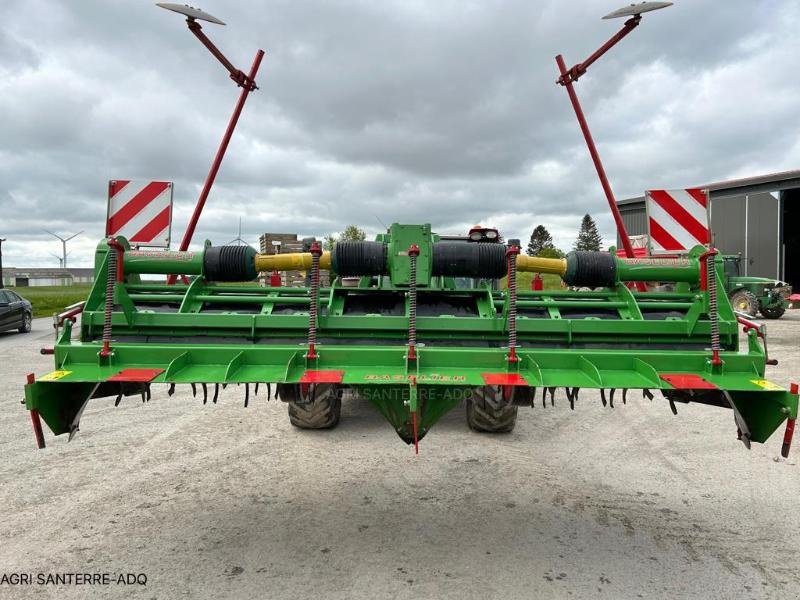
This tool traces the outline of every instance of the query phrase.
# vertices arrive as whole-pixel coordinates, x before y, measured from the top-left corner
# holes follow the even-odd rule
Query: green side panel
[[[417,285],[422,286],[429,286],[431,279],[432,249],[433,240],[430,225],[403,225],[395,223],[390,228],[390,235],[391,239],[388,246],[389,260],[389,270],[391,283],[395,286],[408,286],[410,274],[410,261],[407,252],[411,244],[416,244],[420,249],[420,254],[417,259]]]
[[[385,385],[383,386],[360,386],[356,388],[359,394],[369,400],[394,428],[397,433],[405,442],[411,444],[414,440],[411,414],[407,405],[411,400],[410,387],[406,385]],[[420,441],[441,417],[455,407],[470,394],[470,388],[419,386],[417,390],[418,417],[417,430],[417,437]]]
[[[57,382],[39,381],[25,386],[26,407],[30,410],[36,409],[47,425],[55,435],[70,433],[72,425],[80,414],[96,387],[98,383],[86,382]]]
[[[738,411],[744,419],[750,431],[752,441],[763,443],[768,439],[787,418],[796,418],[798,410],[798,396],[782,391],[764,391],[760,392],[732,391],[730,396]]]

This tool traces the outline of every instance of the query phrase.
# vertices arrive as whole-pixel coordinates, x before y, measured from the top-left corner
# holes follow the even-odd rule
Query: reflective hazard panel
[[[783,388],[769,381],[765,380],[751,380],[751,384],[752,383],[766,390],[771,391],[783,391]]]
[[[56,370],[47,374],[39,378],[38,377],[38,381],[54,381],[62,378],[72,373],[72,371],[66,370]]]

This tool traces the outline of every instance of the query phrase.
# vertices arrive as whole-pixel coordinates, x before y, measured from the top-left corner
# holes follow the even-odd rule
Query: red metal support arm
[[[247,78],[253,84],[243,86],[240,95],[207,176],[205,183],[179,247],[179,251],[186,251],[190,244],[199,219],[217,174],[249,93],[254,89],[258,89],[255,85],[255,79],[265,51],[259,49],[255,56]],[[168,283],[173,284],[176,279],[176,275],[168,275]]]
[[[559,83],[563,80],[562,84],[566,89],[587,145],[592,160],[611,211],[625,251],[626,257],[631,258],[635,257],[633,249],[620,213],[612,190],[582,109],[562,56],[558,55],[556,59],[561,75]]]
[[[575,65],[566,72],[562,69],[562,73],[557,83],[565,85],[569,82],[575,82],[586,72],[588,68],[609,50],[631,32],[641,22],[641,15],[636,15],[626,21],[622,29],[613,36],[604,44],[584,61]]]
[[[248,88],[251,90],[257,89],[254,76],[247,75],[235,67],[202,31],[201,25],[194,19],[188,17],[187,24],[189,29],[200,41],[218,60],[229,72],[231,79],[236,82],[238,86]]]

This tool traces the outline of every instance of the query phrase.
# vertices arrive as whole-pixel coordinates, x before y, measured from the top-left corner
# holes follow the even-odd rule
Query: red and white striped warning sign
[[[685,252],[697,245],[705,245],[709,243],[710,233],[707,190],[691,188],[674,190],[647,190],[646,195],[646,206],[648,225],[648,231],[652,254],[675,253]]]
[[[120,235],[126,237],[133,246],[169,247],[170,241],[172,206],[172,194],[173,186],[172,182],[135,180],[111,180],[109,184],[109,191],[106,235]]]

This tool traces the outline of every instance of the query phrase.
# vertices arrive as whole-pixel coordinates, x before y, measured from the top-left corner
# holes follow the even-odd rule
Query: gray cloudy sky
[[[253,245],[262,231],[285,231],[321,236],[355,223],[374,235],[382,222],[432,222],[441,233],[464,232],[473,222],[498,226],[506,236],[526,239],[535,225],[545,223],[561,247],[571,246],[583,213],[594,215],[607,242],[613,238],[613,225],[564,90],[556,85],[555,55],[561,51],[570,65],[584,58],[623,23],[598,18],[622,4],[623,0],[436,0],[263,0],[243,2],[203,0],[202,8],[228,22],[227,28],[208,24],[204,28],[236,65],[246,71],[258,46],[267,51],[258,79],[261,89],[249,99],[194,239],[225,243],[236,237],[239,215],[245,216],[243,236]],[[0,237],[6,237],[3,262],[9,266],[55,266],[59,244],[42,231],[87,232],[72,243],[71,266],[88,265],[104,226],[108,179],[164,179],[176,182],[173,239],[179,241],[238,92],[224,71],[186,29],[181,17],[141,0],[1,0],[0,5]],[[674,7],[645,17],[641,26],[579,81],[578,90],[618,198],[640,195],[647,187],[675,187],[800,167],[800,1],[787,0],[676,0]]]

